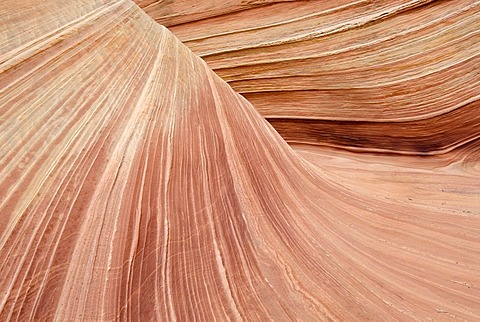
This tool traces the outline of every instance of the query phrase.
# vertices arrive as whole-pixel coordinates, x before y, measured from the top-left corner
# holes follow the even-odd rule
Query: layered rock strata
[[[443,153],[478,138],[480,131],[478,116],[480,92],[480,2],[475,0],[439,1],[417,0],[375,1],[334,0],[292,1],[229,1],[222,7],[203,0],[192,6],[182,1],[148,3],[137,1],[152,17],[165,24],[188,46],[205,60],[214,71],[251,102],[285,139],[291,142],[333,146],[366,151],[386,151],[390,153],[427,154]]]
[[[127,0],[94,0],[3,1],[0,5],[2,20],[0,27],[0,267],[0,321],[51,320],[68,321],[147,320],[171,321],[216,320],[303,320],[480,319],[480,210],[475,201],[480,194],[478,183],[478,149],[455,149],[455,163],[447,158],[421,165],[425,170],[408,170],[410,163],[419,164],[417,159],[399,158],[395,166],[376,158],[334,162],[332,156],[296,146],[297,154],[261,116],[250,103],[234,91],[168,31]],[[386,181],[371,174],[373,163],[381,164],[377,168],[391,177]],[[413,196],[398,189],[398,181],[419,192]],[[432,181],[427,187],[412,179],[420,174]],[[418,202],[425,190],[430,193],[425,201]],[[434,204],[435,196],[444,204]]]

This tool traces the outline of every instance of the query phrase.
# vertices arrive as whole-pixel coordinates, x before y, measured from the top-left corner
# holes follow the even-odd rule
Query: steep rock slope
[[[429,154],[444,153],[478,138],[480,131],[479,109],[480,87],[480,0],[435,1],[423,0],[368,1],[360,0],[313,0],[309,1],[228,1],[222,5],[206,1],[197,1],[193,6],[184,1],[138,2],[151,16],[163,23],[237,91],[245,96],[287,141],[407,154]]]
[[[2,1],[1,49],[0,76],[0,320],[180,320],[339,320],[453,318],[480,320],[480,222],[478,209],[445,211],[440,208],[398,204],[369,196],[370,183],[363,189],[341,181],[328,168],[316,167],[298,156],[246,100],[237,94],[163,27],[154,22],[130,1],[30,1],[19,4],[15,1]],[[478,186],[458,186],[463,193],[479,194]],[[478,173],[478,163],[467,161],[469,173]]]

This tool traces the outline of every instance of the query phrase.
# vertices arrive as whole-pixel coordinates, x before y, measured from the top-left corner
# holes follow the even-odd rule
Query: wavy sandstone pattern
[[[435,1],[423,0],[368,1],[362,0],[262,1],[230,1],[224,6],[209,6],[210,1],[201,1],[199,5],[191,6],[185,1],[174,1],[170,4],[160,1],[148,3],[138,0],[139,5],[154,18],[168,26],[182,41],[205,60],[213,70],[254,105],[287,141],[342,147],[414,154],[418,152],[429,154],[441,153],[480,137],[480,122],[476,117],[480,104],[480,0]],[[438,135],[456,129],[454,136]],[[398,139],[406,143],[398,148]],[[385,137],[384,132],[396,134]]]
[[[364,320],[457,319],[473,321],[480,319],[480,184],[480,151],[477,139],[446,154],[429,158],[349,154],[303,146],[290,147],[245,98],[233,90],[175,37],[128,0],[6,1],[0,4],[0,254],[0,321],[50,320],[68,321],[133,320],[185,321],[242,320]],[[461,141],[455,136],[449,144]]]

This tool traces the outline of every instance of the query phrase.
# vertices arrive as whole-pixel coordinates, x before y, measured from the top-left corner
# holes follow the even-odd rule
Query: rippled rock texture
[[[4,1],[0,6],[0,320],[108,321],[113,320],[165,321],[264,320],[468,320],[480,320],[480,147],[474,140],[444,154],[429,157],[349,153],[308,145],[289,146],[255,108],[218,76],[174,36],[128,0],[76,0]],[[472,51],[479,19],[474,2],[446,1],[354,29],[355,34],[332,33],[332,37],[344,37],[344,42],[326,37],[323,46],[328,49],[307,68],[316,82],[332,86],[324,91],[314,87],[316,104],[302,104],[314,122],[324,122],[322,114],[357,124],[374,133],[376,109],[385,110],[383,123],[403,126],[419,119],[429,131],[446,131],[438,151],[474,138],[465,134],[478,126],[474,99],[469,106],[459,93],[471,98],[478,94],[477,53]],[[365,47],[356,44],[366,29],[401,25],[412,43],[420,40],[407,31],[415,25],[434,39],[438,33],[420,27],[436,19],[450,19],[445,30],[457,28],[458,38],[437,38],[431,54],[448,55],[437,47],[446,42],[457,56],[433,78],[442,83],[433,89],[414,74],[417,69],[403,65],[399,82],[409,82],[413,94],[405,96],[403,105],[386,94],[384,103],[378,103],[380,92],[365,97],[369,82],[363,69],[369,61],[356,61],[355,51],[344,51],[345,69],[338,59],[330,60],[335,45]],[[273,55],[262,49],[254,56],[255,38],[259,41],[267,36],[242,36],[249,46],[240,60],[221,48],[205,57],[227,81],[226,70],[239,74],[240,66],[257,57],[257,64]],[[346,21],[364,5],[344,2],[345,11],[329,9],[333,2],[275,3],[291,21],[314,4],[329,18],[332,25]],[[259,5],[256,10],[265,10],[264,2],[213,1],[196,17],[218,19],[218,24],[204,20],[211,32],[221,27],[229,9],[248,16],[245,6]],[[267,114],[265,89],[275,84],[253,77],[250,84],[259,91],[246,96],[259,104],[259,111]],[[306,54],[319,51],[314,38],[303,46],[285,44],[276,49]],[[150,3],[149,8],[174,8],[171,12],[184,12],[191,2]],[[407,55],[393,46],[384,55],[368,54],[371,59],[392,60],[391,55]],[[296,86],[293,78],[279,79],[278,92],[293,98],[282,86]],[[352,98],[352,107],[338,103],[333,91]],[[382,66],[377,85],[392,91]],[[273,94],[271,101],[274,113],[288,113]],[[371,10],[391,10],[392,4],[368,2]],[[228,30],[246,25],[246,20],[229,18]],[[270,15],[254,15],[255,21],[279,19],[272,8]],[[439,99],[440,86],[451,108],[428,100]],[[406,140],[388,127],[399,149]],[[404,56],[405,64],[433,67]],[[332,123],[347,134],[357,127]],[[251,81],[239,79],[231,84],[238,89]],[[169,15],[174,23],[186,22],[184,16]],[[464,107],[454,109],[450,94]],[[360,114],[359,98],[369,102]],[[362,146],[371,149],[382,148],[371,142]],[[436,116],[447,122],[427,123]],[[302,59],[288,66],[295,71]],[[408,24],[399,24],[398,19],[410,19]],[[266,69],[276,73],[272,61]],[[221,69],[223,55],[228,69]],[[458,119],[447,116],[458,112]],[[447,125],[454,121],[463,126]],[[261,70],[246,68],[249,73]]]
[[[334,0],[292,1],[247,1],[233,0],[215,4],[210,1],[199,1],[193,6],[190,1],[157,2],[137,0],[140,6],[155,19],[166,25],[188,46],[205,60],[213,70],[250,101],[287,141],[332,146],[360,150],[423,155],[444,153],[480,137],[480,47],[480,2],[476,0],[439,1],[417,0],[374,1]]]

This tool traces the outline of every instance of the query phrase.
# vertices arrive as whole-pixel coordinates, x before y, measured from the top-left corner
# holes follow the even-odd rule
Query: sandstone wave
[[[444,153],[479,138],[480,122],[476,112],[480,105],[480,32],[480,2],[475,0],[440,1],[422,0],[370,1],[341,0],[287,1],[229,1],[222,5],[209,6],[210,1],[200,1],[194,7],[182,1],[175,1],[167,6],[163,1],[153,3],[137,0],[147,13],[170,28],[182,41],[205,60],[213,70],[253,104],[287,141],[361,150],[408,154],[433,154]]]
[[[392,320],[457,319],[473,321],[480,319],[480,222],[479,146],[474,134],[471,141],[444,154],[431,157],[365,154],[353,157],[343,152],[300,145],[290,147],[247,99],[238,94],[164,27],[160,26],[130,0],[55,0],[18,2],[9,0],[0,4],[0,186],[0,321],[53,320],[66,321],[153,320],[164,321],[263,320]],[[473,123],[465,131],[475,128],[475,112],[469,111]],[[454,135],[448,146],[459,142]]]

